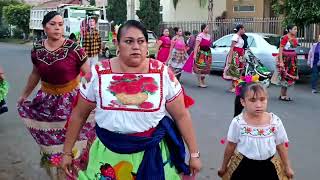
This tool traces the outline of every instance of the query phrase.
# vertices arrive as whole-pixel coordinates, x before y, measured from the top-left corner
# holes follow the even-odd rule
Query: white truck
[[[37,7],[33,7],[30,12],[30,22],[29,26],[31,31],[33,32],[33,36],[35,41],[44,38],[44,35],[42,23],[43,17],[50,11],[55,11],[59,12],[64,19],[64,35],[67,39],[72,33],[78,37],[79,37],[80,31],[80,24],[86,17],[97,16],[99,17],[97,27],[99,31],[102,41],[106,41],[108,39],[108,35],[110,30],[110,23],[106,20],[101,20],[101,9],[91,6],[76,5],[68,4],[62,4],[57,7],[45,7],[41,6]]]

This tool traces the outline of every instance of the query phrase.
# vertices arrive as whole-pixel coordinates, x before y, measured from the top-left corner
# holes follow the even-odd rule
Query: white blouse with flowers
[[[110,131],[126,134],[132,133],[143,132],[157,126],[160,121],[166,114],[166,103],[171,102],[183,92],[180,84],[176,79],[173,72],[159,61],[150,59],[149,68],[149,72],[136,74],[132,73],[113,73],[109,60],[105,60],[98,63],[92,70],[92,74],[86,77],[80,88],[80,93],[87,101],[96,103],[95,119],[99,127],[104,128]]]
[[[263,126],[255,127],[248,124],[244,121],[243,113],[233,119],[229,128],[228,135],[228,141],[235,143],[237,143],[237,151],[243,155],[250,159],[257,160],[265,160],[275,155],[276,153],[276,146],[280,144],[288,142],[288,138],[284,127],[280,118],[270,112],[271,120],[270,124]]]

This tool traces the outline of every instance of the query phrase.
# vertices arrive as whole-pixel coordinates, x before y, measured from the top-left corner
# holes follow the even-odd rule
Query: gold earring
[[[148,49],[147,52],[147,57],[149,57],[150,53]]]
[[[117,48],[116,52],[116,56],[119,56],[120,54],[120,52]]]

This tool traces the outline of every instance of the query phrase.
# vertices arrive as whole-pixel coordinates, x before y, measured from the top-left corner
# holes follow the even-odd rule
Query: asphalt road
[[[10,93],[8,97],[9,112],[0,116],[0,180],[11,180],[15,179],[28,180],[44,180],[49,179],[39,166],[39,149],[19,118],[15,107],[17,98],[25,85],[27,77],[32,68],[30,57],[30,45],[17,45],[0,43],[0,63],[5,69],[7,78],[10,84]],[[282,120],[285,126],[290,140],[289,151],[289,155],[295,171],[297,180],[315,180],[319,179],[320,145],[318,138],[320,134],[320,94],[316,95],[310,93],[309,78],[305,78],[294,87],[290,89],[289,93],[294,98],[294,102],[280,102],[277,98],[279,94],[279,90],[276,86],[269,87],[269,110],[278,115]],[[222,159],[224,147],[219,141],[226,136],[227,130],[233,115],[233,108],[234,94],[226,93],[229,83],[225,81],[218,75],[213,75],[208,78],[208,83],[209,87],[205,89],[197,88],[196,79],[193,75],[183,74],[182,80],[188,94],[192,96],[196,102],[195,106],[191,110],[195,129],[204,167],[198,179],[202,180],[209,179],[218,179],[216,175]]]

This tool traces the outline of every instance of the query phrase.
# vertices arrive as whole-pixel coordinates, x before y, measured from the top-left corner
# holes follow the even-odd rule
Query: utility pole
[[[208,0],[209,4],[208,2],[208,18],[209,32],[212,33],[213,33],[213,24],[214,26],[213,21],[213,0]]]
[[[103,5],[103,14],[104,20],[107,20],[106,15],[106,5],[108,5],[108,0],[104,0],[102,1]]]

